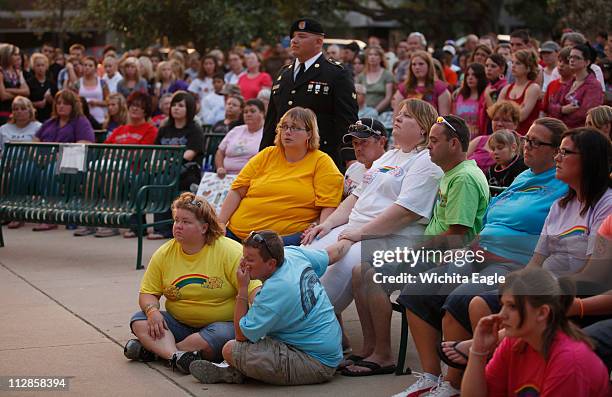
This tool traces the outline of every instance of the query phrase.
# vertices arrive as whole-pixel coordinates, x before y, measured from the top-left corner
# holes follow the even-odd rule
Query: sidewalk
[[[0,395],[21,396],[41,395],[50,396],[234,396],[247,394],[251,396],[316,396],[320,395],[349,396],[389,396],[400,391],[414,381],[414,377],[389,375],[357,378],[349,378],[338,375],[328,384],[293,387],[281,387],[266,385],[252,381],[243,385],[204,385],[197,382],[193,377],[174,373],[160,362],[149,364],[131,362],[123,357],[123,344],[132,337],[128,323],[131,314],[137,310],[138,287],[143,271],[135,271],[136,239],[126,240],[119,236],[110,238],[75,237],[61,226],[58,230],[33,233],[29,224],[18,230],[3,229],[6,247],[0,248],[0,289],[1,293],[0,320],[0,376],[70,376],[70,388],[68,392],[0,391]],[[353,305],[344,313],[344,322],[354,346],[359,346],[361,333],[356,311]],[[164,241],[145,241],[143,260],[144,264]],[[395,352],[399,343],[400,316],[394,312],[392,328],[392,340],[396,341]],[[414,348],[410,348],[407,359],[408,365],[418,370]]]

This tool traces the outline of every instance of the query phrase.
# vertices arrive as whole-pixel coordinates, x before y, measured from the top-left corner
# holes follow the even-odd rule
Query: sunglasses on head
[[[263,236],[255,231],[251,231],[247,238],[246,237],[245,242],[251,240],[255,241],[258,244],[263,244],[263,245],[268,252],[270,256],[274,258],[274,256],[271,251],[269,246],[268,246],[267,242]]]
[[[382,135],[382,133],[372,128],[373,126],[373,122],[374,120],[372,118],[372,126],[368,126],[364,124],[360,121],[357,121],[356,123],[349,126],[348,131],[350,133],[355,133],[368,132],[375,135],[380,136]]]

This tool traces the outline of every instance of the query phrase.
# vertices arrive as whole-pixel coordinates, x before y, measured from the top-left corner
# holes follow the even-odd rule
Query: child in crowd
[[[506,187],[510,185],[518,175],[526,169],[526,167],[520,155],[520,143],[517,134],[512,131],[504,129],[496,132],[491,135],[487,143],[492,153],[495,163],[487,170],[486,175],[490,186],[501,187]]]
[[[361,84],[355,84],[355,90],[357,97],[357,102],[359,107],[358,116],[360,118],[368,118],[377,119],[378,115],[378,111],[373,107],[367,106],[366,101],[366,97],[367,91],[365,86]]]
[[[213,125],[219,121],[223,120],[225,116],[225,98],[222,92],[225,82],[223,73],[219,72],[213,76],[213,91],[205,95],[201,100],[201,105],[198,117],[202,125]]]
[[[127,108],[126,99],[120,93],[115,93],[108,96],[108,110],[105,121],[103,122],[102,127],[104,129],[109,133],[112,133],[119,126],[127,124]]]
[[[170,110],[171,99],[173,94],[167,93],[162,95],[159,102],[159,107],[160,113],[152,117],[151,121],[155,126],[156,128],[160,128],[163,123],[168,117]]]

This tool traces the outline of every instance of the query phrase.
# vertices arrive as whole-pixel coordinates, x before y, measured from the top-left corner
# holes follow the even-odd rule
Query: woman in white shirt
[[[424,101],[416,99],[407,99],[400,104],[400,111],[394,120],[393,137],[397,148],[387,152],[373,163],[372,167],[364,174],[363,181],[322,224],[316,226],[304,233],[302,244],[310,244],[314,248],[325,247],[340,239],[347,239],[354,242],[347,255],[327,271],[321,281],[338,315],[353,301],[351,282],[353,268],[361,264],[361,240],[371,236],[383,237],[392,234],[407,236],[412,235],[422,235],[431,215],[440,180],[444,172],[430,160],[429,152],[426,148],[430,128],[435,122],[438,115],[433,106]],[[370,128],[362,123],[361,128]],[[355,124],[350,130],[358,128]]]

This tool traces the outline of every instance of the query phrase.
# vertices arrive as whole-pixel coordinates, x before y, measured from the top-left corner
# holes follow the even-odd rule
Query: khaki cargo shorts
[[[235,341],[232,351],[232,357],[235,368],[248,377],[272,384],[283,385],[297,385],[322,383],[328,381],[334,376],[336,369],[325,365],[309,355],[295,348],[277,340],[267,337],[255,343]]]

